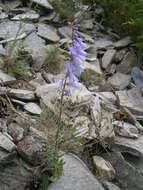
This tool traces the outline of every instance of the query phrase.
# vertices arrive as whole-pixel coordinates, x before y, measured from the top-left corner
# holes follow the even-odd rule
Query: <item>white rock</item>
[[[121,136],[126,137],[134,138],[138,138],[138,134],[139,136],[137,128],[133,125],[132,124],[120,121],[114,121],[113,124],[114,125],[114,129],[115,133]]]
[[[24,105],[24,109],[32,114],[39,115],[41,114],[42,110],[41,109],[37,104],[33,103],[28,103]]]
[[[0,71],[0,84],[3,83],[14,81],[17,80],[15,78],[10,76],[6,74],[1,70]]]
[[[31,11],[26,13],[20,14],[19,14],[13,17],[12,20],[16,20],[14,21],[18,20],[22,20],[33,21],[37,21],[39,18],[41,16],[34,11]]]
[[[41,6],[47,9],[48,10],[53,10],[53,8],[49,2],[47,1],[49,0],[32,0],[32,2],[36,3]]]
[[[89,69],[96,72],[96,73],[101,74],[103,73],[101,69],[100,64],[98,59],[95,59],[97,60],[89,63],[85,61],[83,64],[83,68],[85,69]]]
[[[112,181],[115,177],[115,173],[116,173],[114,168],[113,167],[110,163],[110,162],[103,159],[102,157],[98,156],[93,156],[93,162],[97,172],[97,175],[100,175],[98,176],[102,178],[100,179]]]
[[[115,56],[116,52],[116,50],[112,49],[110,49],[106,51],[102,59],[102,67],[105,69],[107,69],[112,62]]]
[[[14,143],[6,136],[1,133],[0,134],[0,147],[8,151],[8,152],[12,152],[16,147]]]

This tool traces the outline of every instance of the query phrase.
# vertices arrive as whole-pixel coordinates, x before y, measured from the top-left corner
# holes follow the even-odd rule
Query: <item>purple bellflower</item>
[[[71,57],[71,61],[68,62],[66,66],[66,72],[67,72],[66,76],[69,80],[69,84],[68,82],[69,87],[80,88],[80,84],[78,80],[78,78],[81,74],[83,71],[82,65],[83,61],[85,61],[87,52],[86,54],[85,50],[86,48],[87,47],[85,43],[83,42],[81,33],[78,31],[79,27],[79,25],[80,24],[76,23],[73,29],[73,40],[72,47],[70,49],[69,54]],[[66,79],[62,80],[60,80],[59,87],[61,93],[64,87],[64,83]],[[65,89],[64,91],[67,96],[70,96],[70,91]]]

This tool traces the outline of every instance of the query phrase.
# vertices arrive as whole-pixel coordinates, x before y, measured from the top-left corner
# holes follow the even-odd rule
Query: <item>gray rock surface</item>
[[[16,147],[14,143],[6,136],[1,133],[0,134],[0,147],[5,150],[9,152],[12,152],[15,148],[16,150]]]
[[[60,39],[60,37],[58,36],[56,28],[55,28],[52,26],[43,24],[39,24],[38,29],[38,35],[47,40],[51,42],[58,42]]]
[[[138,67],[134,67],[132,70],[132,71],[131,75],[133,79],[135,84],[141,89],[143,90],[143,71]]]
[[[0,84],[3,83],[14,81],[17,80],[13,77],[12,77],[5,73],[1,70],[0,71]]]
[[[107,69],[112,62],[115,56],[116,52],[116,50],[112,49],[110,49],[106,51],[102,59],[102,67],[105,69]]]
[[[110,182],[106,181],[107,182],[103,182],[103,185],[106,190],[121,190],[119,187],[114,184]]]
[[[124,38],[114,43],[115,48],[119,49],[127,46],[132,43],[131,38],[127,36],[127,37]]]
[[[64,163],[63,175],[59,180],[51,185],[47,190],[95,190],[93,189],[100,190],[104,190],[104,189],[100,183],[97,180],[91,173],[82,161],[78,158],[74,156],[70,155],[65,155],[64,157],[65,165]]]
[[[53,10],[53,8],[49,2],[47,1],[49,0],[32,0],[32,2],[37,4],[47,9],[48,10]]]
[[[34,11],[29,11],[29,12],[21,14],[19,14],[13,17],[11,20],[17,21],[18,19],[18,21],[22,20],[27,21],[37,21],[39,18],[41,16]]]
[[[24,105],[24,109],[30,113],[32,114],[39,115],[40,115],[42,111],[40,107],[36,104],[31,102],[32,103],[28,103]]]

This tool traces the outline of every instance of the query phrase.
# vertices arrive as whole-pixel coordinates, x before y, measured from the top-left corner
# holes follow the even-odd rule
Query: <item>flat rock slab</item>
[[[108,82],[114,87],[120,90],[122,90],[126,88],[130,83],[131,79],[131,76],[129,75],[124,74],[117,72],[117,73],[113,75],[113,76],[108,79]]]
[[[128,153],[129,153],[136,156],[141,157],[143,157],[143,136],[141,136],[137,139],[133,139],[122,137],[120,137],[116,136],[115,139],[114,143],[111,147],[112,150],[117,151]]]
[[[9,152],[12,152],[15,148],[16,150],[16,147],[14,143],[6,136],[1,133],[0,134],[0,147],[5,150]]]
[[[83,68],[86,69],[84,70],[89,69],[99,74],[102,74],[103,73],[101,69],[100,64],[98,59],[95,60],[95,61],[88,63],[90,62],[84,62],[83,64]]]
[[[107,182],[103,182],[103,186],[104,186],[106,190],[121,190],[119,187],[110,182],[106,181]]]
[[[53,42],[58,42],[60,39],[60,37],[58,36],[56,28],[55,28],[52,26],[44,24],[39,24],[38,29],[38,35],[47,40]]]
[[[28,101],[32,100],[35,100],[35,95],[33,91],[26,90],[16,89],[8,89],[7,93],[8,93],[9,96],[17,99],[24,100],[30,100]]]
[[[133,79],[135,84],[140,88],[143,89],[143,71],[138,67],[134,67],[132,70],[132,71],[131,75]]]
[[[115,56],[116,52],[116,50],[112,49],[110,49],[106,51],[102,59],[102,67],[105,69],[109,68],[108,67],[112,62]]]
[[[104,190],[104,188],[102,186],[92,174],[81,160],[75,156],[71,155],[65,155],[64,158],[65,163],[64,165],[63,172],[63,176],[56,182],[51,185],[47,190],[96,190]]]
[[[132,113],[138,115],[142,115],[143,113],[143,97],[141,95],[141,91],[140,93],[139,89],[135,88],[132,89],[127,91],[117,91],[116,94],[118,98],[120,106],[128,108]]]
[[[34,11],[29,11],[29,12],[21,14],[19,14],[13,17],[12,20],[17,21],[23,20],[26,21],[37,21],[39,18],[41,16]]]
[[[35,30],[35,26],[33,24],[18,22],[20,21],[3,21],[5,22],[1,22],[0,25],[0,38],[5,39],[16,37],[17,32],[19,31],[18,36],[24,33],[24,32],[29,33]]]
[[[72,27],[70,26],[63,26],[65,27],[60,27],[58,30],[59,33],[62,38],[64,38],[71,39],[72,37]]]
[[[49,0],[32,0],[32,2],[37,4],[47,9],[48,10],[53,10],[53,9],[52,5],[47,1]]]
[[[42,110],[41,109],[37,104],[33,103],[28,103],[24,105],[24,109],[30,113],[32,114],[39,115],[41,114]]]
[[[114,45],[116,49],[120,49],[126,47],[132,43],[131,38],[127,36],[127,37],[124,38],[114,43]]]
[[[2,46],[1,44],[0,47],[0,55],[5,56],[6,55],[6,51]]]
[[[0,85],[2,83],[11,82],[16,80],[16,78],[12,77],[5,73],[1,70],[0,71]]]

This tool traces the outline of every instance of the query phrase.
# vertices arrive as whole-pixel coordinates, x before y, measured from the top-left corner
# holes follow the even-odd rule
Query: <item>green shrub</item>
[[[137,46],[142,52],[143,54],[143,0],[96,0],[96,2],[100,4],[104,9],[105,13],[104,14],[105,18],[105,22],[112,27],[117,31],[120,32],[125,35],[129,34],[132,38],[136,44]]]
[[[50,0],[49,2],[51,3],[54,8],[55,8],[56,12],[58,12],[60,16],[60,19],[63,21],[67,20],[70,21],[72,20],[74,15],[76,11],[76,9],[74,1],[70,0]]]

